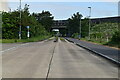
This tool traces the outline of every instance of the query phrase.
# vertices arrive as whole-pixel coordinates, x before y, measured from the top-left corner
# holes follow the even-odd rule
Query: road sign
[[[30,33],[29,30],[30,26],[26,26],[27,30],[28,28],[27,37],[29,38],[30,37]]]
[[[28,39],[30,36],[30,32],[28,32],[27,35]]]
[[[26,26],[28,30],[30,27],[30,26]]]

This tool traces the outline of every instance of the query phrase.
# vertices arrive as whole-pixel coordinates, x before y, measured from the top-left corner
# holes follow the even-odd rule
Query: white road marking
[[[25,45],[30,44],[28,43],[24,43],[26,44],[21,44],[21,45],[10,48],[2,51],[0,51],[2,53],[7,51],[12,50]]]
[[[69,43],[71,43],[69,41],[65,39],[66,42]]]
[[[0,50],[1,53],[11,50],[13,50],[19,47],[30,44],[31,43],[24,43],[26,44],[22,44],[18,46],[12,47],[8,49],[1,51]],[[37,42],[40,43],[44,43],[46,41],[40,41],[42,42]]]

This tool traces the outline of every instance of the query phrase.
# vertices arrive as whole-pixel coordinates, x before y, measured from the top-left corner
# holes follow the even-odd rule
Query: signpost
[[[28,39],[30,37],[30,33],[29,30],[30,26],[26,26],[28,30],[27,35]]]

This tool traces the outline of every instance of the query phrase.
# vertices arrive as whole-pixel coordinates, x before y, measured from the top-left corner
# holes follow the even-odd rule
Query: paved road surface
[[[2,73],[2,77],[5,78],[47,78],[45,77],[50,78],[117,78],[118,76],[118,68],[114,65],[111,63],[110,63],[104,59],[101,58],[96,56],[85,50],[77,46],[72,43],[66,42],[62,42],[59,38],[58,42],[49,41],[37,42],[26,44],[19,44],[23,46],[16,45],[20,47],[18,47],[8,50],[8,48],[6,48],[6,44],[4,45],[3,43],[4,49],[2,56],[2,63],[3,61],[2,68],[3,72]],[[10,46],[12,44],[7,44],[8,45]],[[11,46],[10,48],[12,48]]]
[[[71,38],[66,38],[82,46],[84,46],[91,49],[92,50],[93,50],[100,53],[113,59],[117,61],[120,61],[119,59],[120,57],[120,53],[119,55],[120,51],[120,50],[108,47],[101,45],[91,43],[79,40]]]
[[[22,45],[22,43],[20,44],[19,42],[18,44],[14,43],[5,43],[2,45],[2,49],[3,51],[8,49]]]

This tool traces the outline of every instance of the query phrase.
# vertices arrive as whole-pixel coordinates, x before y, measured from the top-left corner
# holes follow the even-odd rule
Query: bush
[[[116,31],[111,40],[111,41],[106,44],[108,45],[120,48],[120,31]]]
[[[116,31],[111,40],[111,41],[115,42],[119,42],[120,40],[120,31]]]
[[[79,38],[79,33],[74,33],[72,36],[72,38]]]

